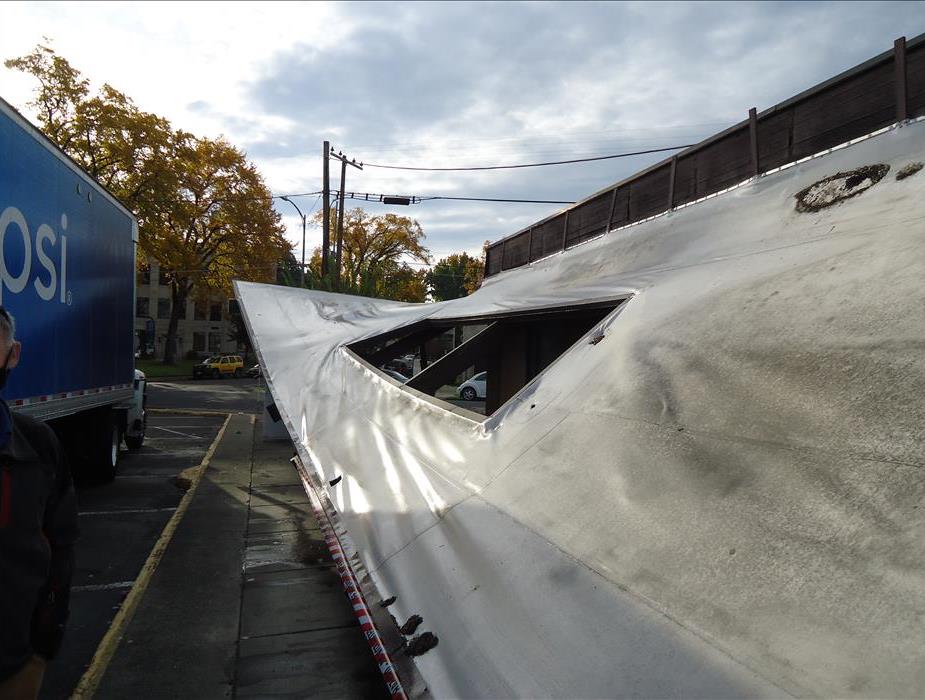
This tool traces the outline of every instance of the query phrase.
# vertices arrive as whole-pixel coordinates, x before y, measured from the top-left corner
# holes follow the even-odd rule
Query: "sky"
[[[368,164],[444,167],[499,165],[577,158],[692,144],[744,119],[752,106],[760,111],[892,47],[894,38],[925,32],[925,4],[917,2],[826,2],[430,3],[164,2],[102,3],[0,2],[0,60],[19,56],[46,42],[97,86],[107,82],[133,98],[140,108],[167,117],[175,126],[205,137],[223,136],[248,154],[274,194],[297,194],[321,190],[323,140],[366,165],[362,171],[348,169],[346,191],[435,196],[577,201],[663,158],[665,154],[544,168],[467,172],[413,172],[372,168]],[[432,201],[405,207],[362,203],[373,214],[392,212],[418,219],[434,259],[458,252],[480,253],[483,241],[500,239],[561,209],[563,205]],[[0,95],[28,116],[33,80],[0,65]],[[296,256],[301,255],[301,223],[292,204],[276,200]],[[304,213],[320,207],[319,196],[294,197]],[[309,225],[307,254],[320,243],[320,228]],[[339,163],[332,161],[332,189],[339,187]]]

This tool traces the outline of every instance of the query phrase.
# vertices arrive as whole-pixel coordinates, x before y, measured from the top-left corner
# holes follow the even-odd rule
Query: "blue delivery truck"
[[[11,372],[2,396],[12,408],[49,423],[60,437],[73,467],[105,479],[114,477],[122,441],[132,450],[142,446],[145,427],[145,376],[134,369],[135,253],[137,242],[137,221],[127,209],[4,100],[0,99],[0,302],[15,318],[17,338],[23,347],[21,363]]]

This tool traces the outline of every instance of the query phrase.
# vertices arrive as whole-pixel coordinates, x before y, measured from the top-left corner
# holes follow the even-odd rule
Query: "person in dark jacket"
[[[60,645],[68,613],[74,546],[78,534],[76,500],[70,473],[60,444],[54,432],[44,423],[10,410],[5,401],[0,400],[0,700],[34,698],[38,695],[47,661],[54,657]],[[14,319],[0,305],[0,389],[5,385],[7,374],[19,363],[21,346],[15,339]]]

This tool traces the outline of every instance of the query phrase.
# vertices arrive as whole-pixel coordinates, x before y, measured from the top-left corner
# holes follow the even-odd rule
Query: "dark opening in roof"
[[[626,300],[618,299],[593,303],[454,319],[426,320],[351,344],[349,348],[373,367],[411,388],[466,410],[489,416],[515,395]],[[598,343],[602,336],[597,333],[588,342]]]

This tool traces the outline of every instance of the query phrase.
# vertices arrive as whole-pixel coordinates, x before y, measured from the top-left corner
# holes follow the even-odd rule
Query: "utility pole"
[[[323,144],[323,188],[322,192],[323,210],[322,235],[322,249],[321,270],[322,278],[327,278],[329,267],[330,231],[330,199],[329,176],[329,162],[330,142],[325,140]]]
[[[342,267],[343,226],[344,218],[345,178],[347,165],[351,165],[361,171],[364,168],[362,162],[358,164],[355,159],[349,160],[341,151],[336,154],[331,153],[331,156],[341,161],[341,173],[339,195],[338,216],[335,261],[336,266],[335,271],[335,289],[340,290]]]
[[[345,196],[345,178],[347,162],[345,158],[341,158],[341,172],[339,192],[337,227],[337,234],[335,250],[335,268],[334,283],[336,291],[341,291],[342,261],[343,229]]]

